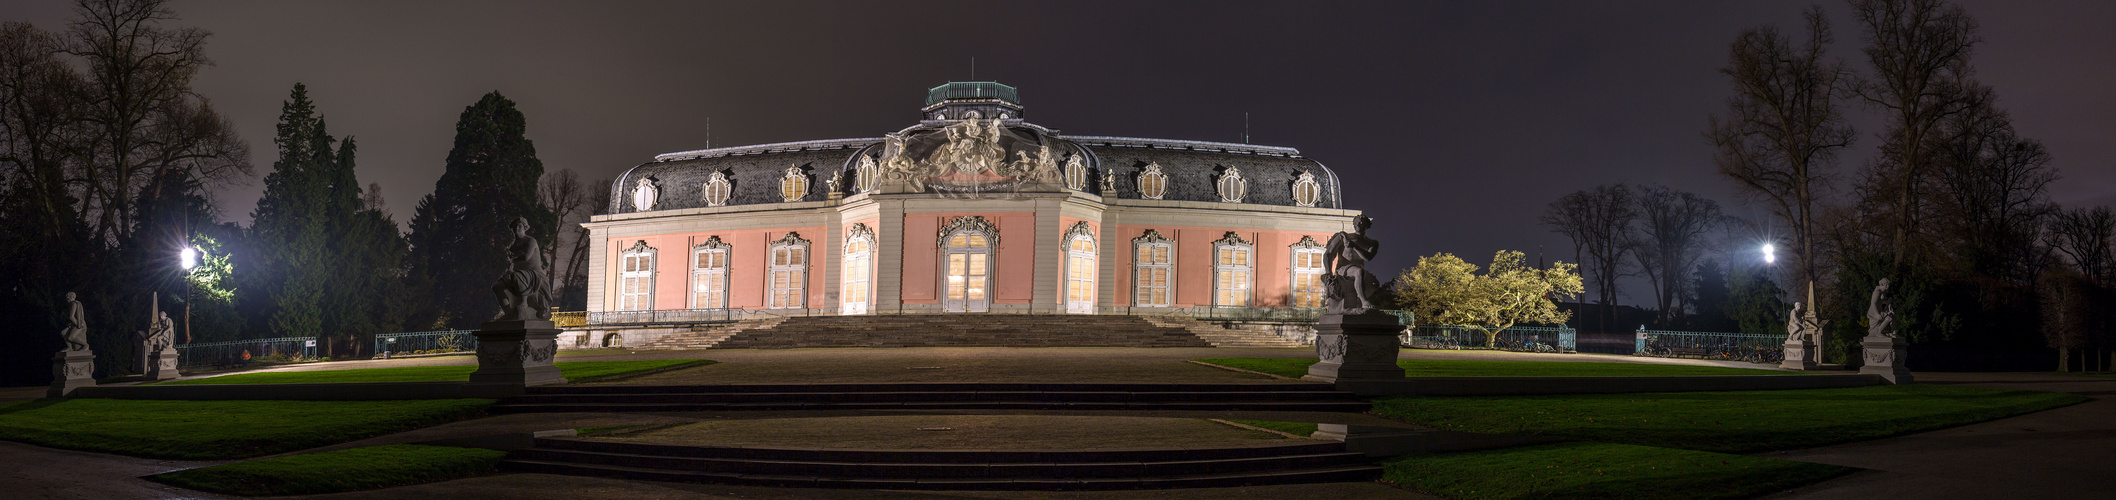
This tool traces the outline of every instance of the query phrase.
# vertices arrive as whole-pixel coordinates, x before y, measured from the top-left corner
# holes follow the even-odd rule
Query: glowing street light
[[[180,254],[181,266],[185,271],[191,271],[197,266],[198,262],[199,253],[196,248],[187,246],[182,249]]]
[[[1761,251],[1763,259],[1766,264],[1775,264],[1775,245],[1767,243],[1761,247]]]
[[[184,305],[184,330],[183,343],[188,344],[192,332],[190,323],[192,291],[195,285],[190,276],[185,276],[186,290]],[[197,267],[200,253],[194,246],[184,246],[180,252],[180,265],[187,274],[191,272]]]

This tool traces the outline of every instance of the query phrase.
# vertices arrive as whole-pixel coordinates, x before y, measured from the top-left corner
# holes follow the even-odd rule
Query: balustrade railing
[[[738,321],[744,313],[740,310],[723,308],[713,309],[678,309],[656,310],[618,311],[586,312],[584,325],[634,325],[672,323],[724,323]]]
[[[586,326],[587,322],[587,311],[570,311],[568,312],[553,312],[551,318],[555,327],[562,328]]]
[[[478,343],[473,330],[448,330],[444,331],[410,332],[381,334],[374,335],[376,358],[386,358],[394,355],[433,354],[460,352],[476,352]]]
[[[1569,327],[1515,326],[1506,328],[1494,338],[1484,328],[1468,326],[1444,325],[1415,325],[1409,333],[1407,343],[1410,347],[1430,349],[1490,349],[1535,352],[1577,352],[1577,331]]]
[[[236,365],[248,362],[296,362],[316,359],[316,339],[312,337],[284,337],[280,338],[254,339],[219,342],[185,344],[175,346],[179,353],[178,367],[195,367]],[[251,355],[247,360],[242,356],[246,351]]]

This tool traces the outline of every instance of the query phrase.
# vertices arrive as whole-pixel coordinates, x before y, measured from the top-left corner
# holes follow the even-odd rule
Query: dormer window
[[[1228,203],[1240,203],[1245,195],[1248,182],[1241,174],[1237,168],[1227,167],[1216,183],[1221,201]]]
[[[798,202],[808,194],[811,182],[799,166],[790,166],[785,172],[781,183],[782,199],[786,202]]]
[[[703,197],[708,207],[717,207],[725,205],[731,196],[731,183],[725,173],[716,171],[711,173],[703,186]]]
[[[658,190],[654,185],[653,178],[643,178],[638,180],[632,194],[632,201],[636,212],[652,211],[658,199]]]
[[[1292,193],[1296,205],[1303,207],[1315,207],[1319,201],[1321,194],[1320,184],[1312,173],[1301,172],[1293,184]]]
[[[1162,167],[1154,163],[1149,163],[1138,177],[1138,189],[1142,198],[1152,200],[1161,200],[1166,193],[1167,185],[1167,175],[1162,171]]]
[[[1080,155],[1075,155],[1068,158],[1064,166],[1064,182],[1067,189],[1081,191],[1085,191],[1088,174]]]

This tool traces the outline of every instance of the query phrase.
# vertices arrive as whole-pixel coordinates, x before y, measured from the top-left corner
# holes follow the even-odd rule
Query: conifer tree
[[[530,220],[532,236],[548,247],[557,223],[551,211],[539,203],[537,194],[544,167],[536,157],[532,142],[525,137],[526,119],[513,102],[495,91],[486,95],[460,115],[453,147],[433,193],[420,200],[411,224],[412,270],[428,285],[442,321],[454,328],[473,328],[494,315],[498,308],[490,287],[509,265],[505,250],[511,242],[510,225],[517,216]]]
[[[255,253],[238,271],[246,288],[260,293],[249,294],[246,311],[251,313],[253,336],[316,337],[322,335],[323,290],[329,278],[326,225],[322,212],[325,167],[317,163],[335,160],[322,117],[318,117],[303,85],[297,83],[283,106],[274,141],[280,152],[271,172],[265,178],[265,191],[253,214],[252,243]]]

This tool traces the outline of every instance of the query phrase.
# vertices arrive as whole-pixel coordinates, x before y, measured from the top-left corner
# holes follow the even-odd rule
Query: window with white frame
[[[1164,237],[1155,230],[1149,229],[1141,237],[1133,239],[1135,250],[1135,292],[1134,307],[1170,307],[1172,298],[1172,254],[1172,241]]]
[[[786,202],[796,202],[807,196],[810,186],[810,181],[808,177],[799,166],[792,166],[785,170],[781,183],[782,199]]]
[[[631,247],[621,253],[619,295],[618,311],[652,310],[653,306],[652,297],[655,249],[646,245],[645,241],[639,240]]]
[[[1324,246],[1315,242],[1312,237],[1303,236],[1301,240],[1291,246],[1292,262],[1291,269],[1292,307],[1322,307],[1323,297],[1322,275],[1326,272],[1323,265]]]
[[[1254,272],[1253,259],[1254,245],[1230,230],[1222,239],[1214,242],[1214,306],[1248,306],[1251,302],[1251,291]]]
[[[721,241],[718,236],[712,236],[694,248],[692,256],[692,288],[691,307],[701,309],[714,309],[727,307],[729,257],[731,246]]]
[[[1155,163],[1149,163],[1138,176],[1137,183],[1141,198],[1152,200],[1159,200],[1164,198],[1167,186],[1167,175],[1162,172],[1162,167]]]
[[[1093,230],[1087,221],[1079,221],[1069,229],[1066,236],[1066,304],[1068,313],[1085,314],[1094,314],[1095,298],[1095,289],[1098,271],[1096,247]]]
[[[1292,194],[1297,206],[1312,207],[1316,206],[1321,197],[1321,186],[1313,174],[1308,172],[1300,172],[1292,186]]]
[[[715,171],[711,173],[702,187],[702,195],[708,207],[714,207],[725,206],[731,197],[731,182],[724,172]]]
[[[769,275],[768,308],[805,308],[804,292],[807,272],[809,241],[802,239],[794,232],[787,232],[785,236],[770,245]]]
[[[842,285],[840,294],[842,298],[842,314],[864,314],[868,312],[871,291],[872,253],[875,240],[872,230],[863,223],[856,223],[849,229],[844,251]]]

